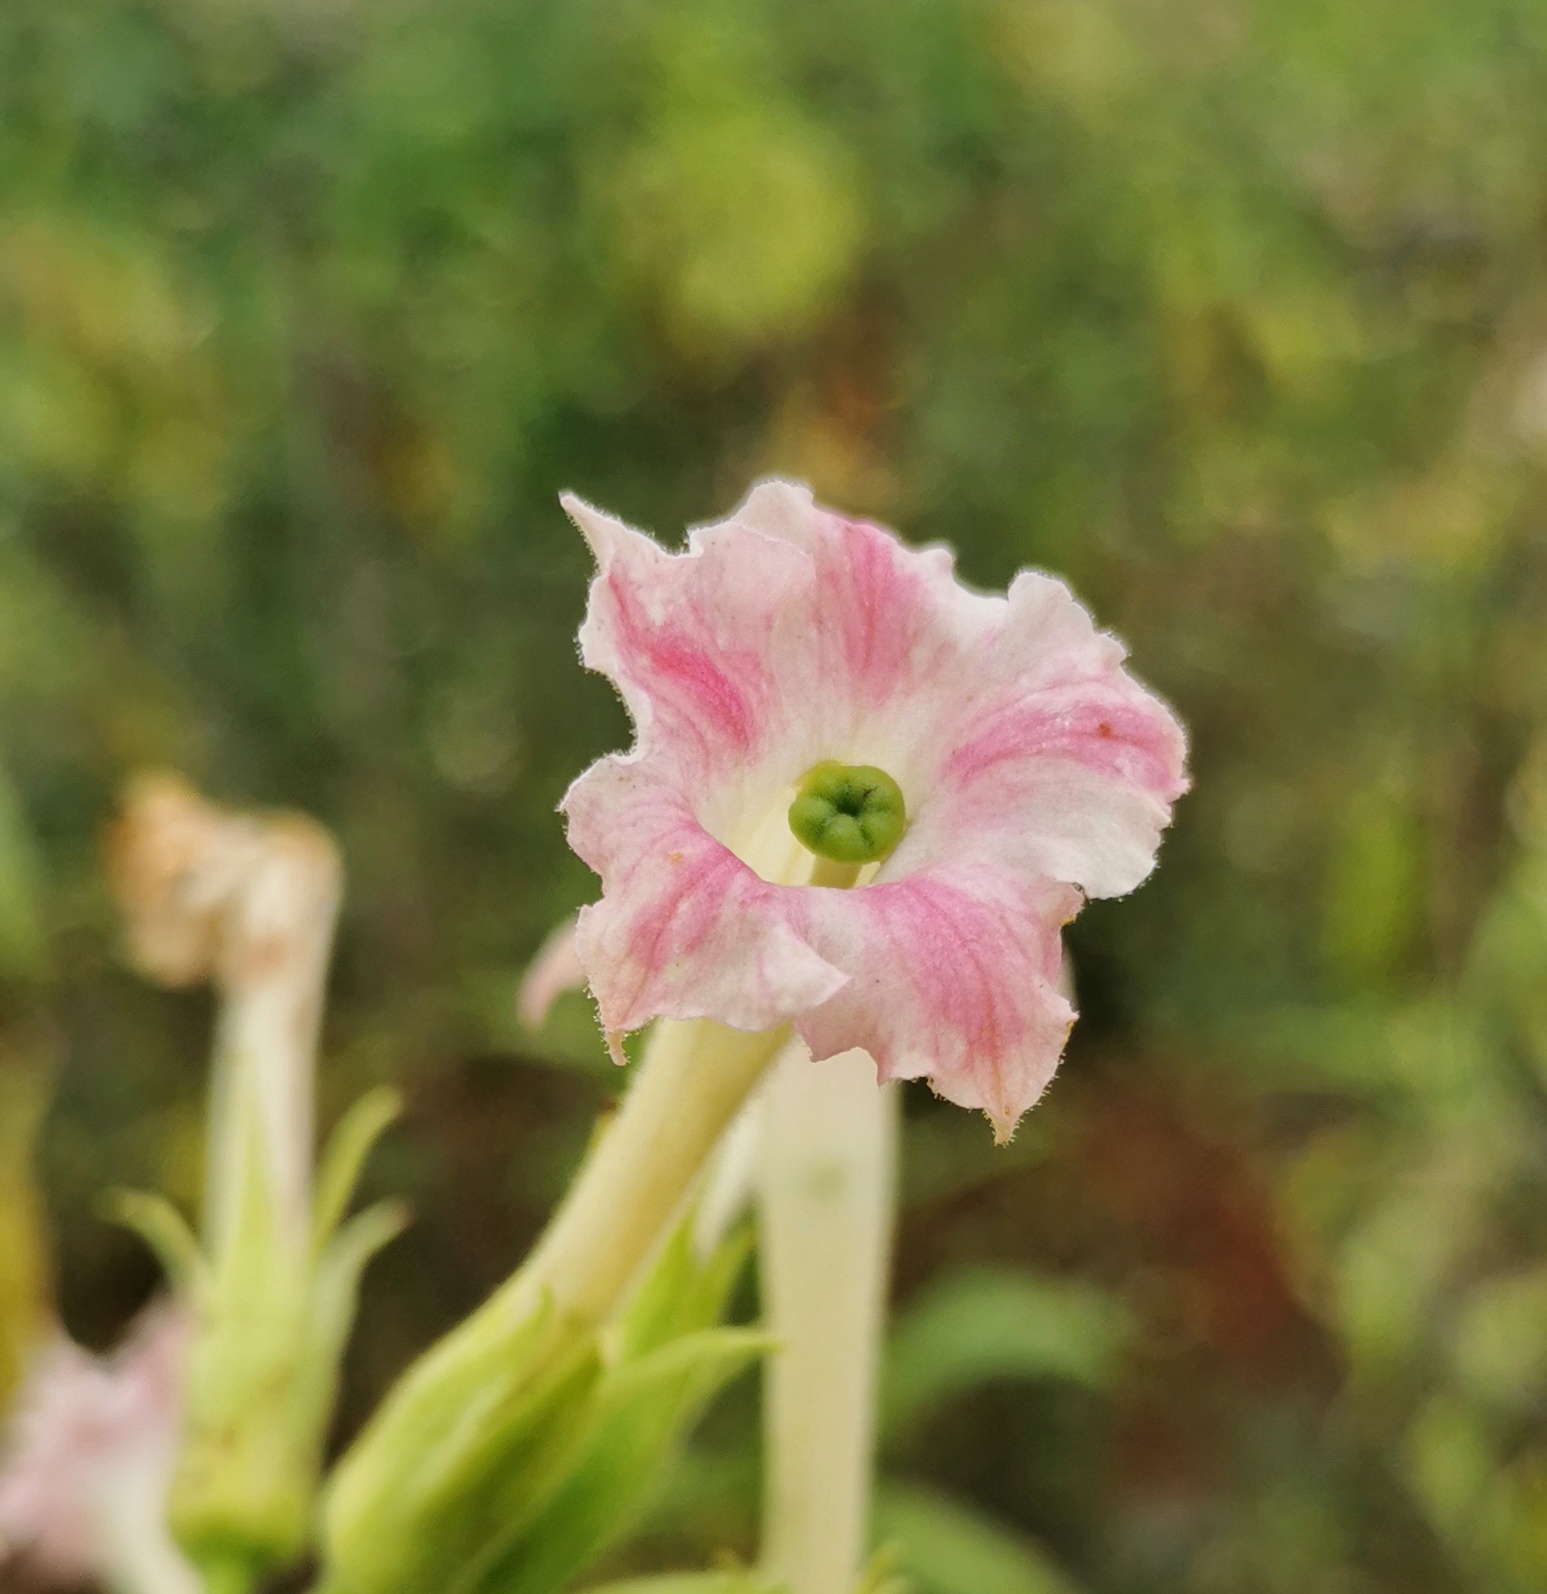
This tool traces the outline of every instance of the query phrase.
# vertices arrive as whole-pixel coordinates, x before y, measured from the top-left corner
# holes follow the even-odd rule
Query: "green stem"
[[[530,1258],[496,1296],[518,1320],[547,1291],[560,1314],[594,1326],[610,1314],[688,1193],[719,1139],[789,1037],[788,1028],[746,1033],[708,1020],[662,1020],[656,1023],[637,1074],[617,1116],[591,1154]],[[837,889],[854,884],[864,866],[811,857],[809,883]]]
[[[708,1021],[661,1020],[650,1037],[641,1067],[616,1117],[591,1154],[532,1255],[495,1298],[519,1320],[546,1291],[562,1316],[595,1326],[611,1313],[682,1203],[720,1137],[788,1036],[786,1029],[748,1034]]]
[[[582,1348],[616,1308],[681,1207],[718,1139],[778,1050],[786,1032],[742,1033],[707,1021],[659,1022],[617,1117],[600,1137],[532,1256],[487,1302],[422,1356],[393,1389],[332,1475],[324,1515],[324,1540],[331,1578],[365,1594],[431,1594],[428,1569],[478,1549],[449,1502],[462,1483],[474,1493],[494,1487],[487,1469],[500,1444],[498,1413],[468,1421],[465,1410],[495,1390],[516,1419],[573,1350]]]

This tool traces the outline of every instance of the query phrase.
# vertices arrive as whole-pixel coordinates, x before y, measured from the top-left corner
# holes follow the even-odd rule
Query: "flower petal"
[[[1174,800],[1187,789],[1185,734],[1166,706],[1124,672],[1122,644],[1097,629],[1060,581],[1026,572],[1012,586],[1002,623],[962,665],[963,692],[935,731],[931,745],[942,750],[928,797],[901,854],[895,857],[887,875],[902,874],[934,858],[970,851],[989,854],[1010,868],[1077,884],[1090,896],[1118,896],[1134,888],[1149,873]]]
[[[936,1093],[960,1105],[981,1109],[990,1117],[1001,1142],[1043,1091],[1056,1069],[1076,1013],[1057,988],[1062,964],[1061,926],[1079,911],[1080,892],[1050,879],[1015,875],[984,860],[853,891],[809,890],[804,895],[810,943],[853,978],[823,1004],[796,1020],[796,1029],[819,1060],[856,1046],[870,1052],[881,1079],[927,1077]]]
[[[682,793],[656,776],[636,757],[612,757],[600,761],[578,779],[564,800],[571,846],[602,878],[603,898],[580,912],[577,942],[604,1027],[611,1035],[639,1028],[654,1017],[712,1018],[744,1031],[772,1028],[837,991],[847,978],[807,944],[790,922],[799,896],[766,882],[703,829]]]
[[[972,592],[955,578],[953,552],[942,545],[911,549],[884,527],[846,518],[816,505],[809,487],[775,479],[759,483],[726,524],[789,541],[809,554],[813,587],[811,629],[805,640],[817,691],[823,696],[841,695],[852,713],[860,717],[891,706],[933,699],[953,677],[965,651],[991,634],[1005,607],[1004,600]]]
[[[13,1549],[50,1581],[167,1590],[169,1594],[195,1594],[203,1586],[172,1541],[165,1523],[167,1491],[175,1462],[191,1319],[185,1309],[158,1302],[141,1313],[122,1346],[108,1358],[93,1357],[59,1333],[30,1368],[9,1421],[0,1480],[0,1563]]]
[[[695,534],[687,554],[670,554],[648,537],[568,494],[562,504],[586,536],[599,563],[580,637],[583,661],[615,682],[633,718],[640,743],[672,759],[686,780],[700,782],[734,774],[780,734],[786,719],[775,662],[802,628],[798,611],[809,589],[809,565],[794,548],[774,538],[709,530]]]

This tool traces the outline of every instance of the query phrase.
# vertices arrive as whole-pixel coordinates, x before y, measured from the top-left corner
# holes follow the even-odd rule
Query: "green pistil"
[[[791,830],[802,845],[819,857],[841,863],[858,865],[880,860],[889,854],[901,839],[907,824],[904,797],[895,779],[874,766],[849,766],[826,760],[813,767],[802,779],[788,813]]]

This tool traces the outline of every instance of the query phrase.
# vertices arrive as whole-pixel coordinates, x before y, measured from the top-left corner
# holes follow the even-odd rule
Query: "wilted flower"
[[[340,1358],[353,1318],[359,1277],[370,1256],[401,1228],[402,1214],[386,1203],[344,1220],[357,1175],[370,1146],[397,1109],[391,1092],[368,1094],[339,1123],[316,1181],[312,1170],[316,1045],[343,870],[337,849],[326,829],[303,814],[243,814],[212,804],[177,777],[155,774],[132,783],[112,836],[110,862],[134,960],[147,975],[170,985],[209,979],[221,995],[212,1073],[205,1209],[197,1242],[170,1204],[144,1193],[119,1197],[119,1214],[156,1248],[195,1319],[185,1383],[184,1435],[167,1502],[173,1532],[209,1580],[244,1581],[298,1553],[306,1541]]]
[[[0,1552],[22,1555],[39,1575],[52,1582],[74,1584],[91,1579],[128,1594],[197,1594],[201,1583],[173,1543],[166,1527],[168,1489],[175,1459],[189,1321],[185,1312],[159,1304],[143,1314],[122,1347],[110,1357],[98,1359],[61,1334],[42,1351],[19,1395],[0,1478]]]
[[[584,661],[616,683],[637,728],[632,751],[602,759],[578,779],[564,800],[572,847],[602,876],[603,898],[580,915],[579,952],[610,1038],[660,1017],[712,1018],[743,1031],[792,1024],[818,1059],[862,1047],[885,1079],[924,1076],[942,1097],[986,1112],[1003,1138],[1049,1082],[1076,1014],[1058,988],[1062,928],[1088,896],[1123,895],[1148,875],[1174,800],[1186,789],[1184,733],[1168,710],[1123,670],[1123,645],[1098,630],[1060,581],[1023,571],[1003,597],[978,594],[958,583],[947,549],[910,549],[885,530],[819,508],[805,487],[776,481],[761,483],[728,521],[695,530],[681,555],[570,496],[564,500],[600,564],[581,638]]]
[[[226,1000],[217,1048],[224,1068],[242,1073],[225,1088],[226,1111],[212,1127],[208,1221],[218,1245],[225,1242],[237,1220],[243,1165],[254,1142],[266,1160],[264,1172],[279,1219],[297,1239],[304,1239],[309,1219],[316,1037],[343,877],[337,850],[326,829],[303,814],[244,814],[211,803],[176,775],[149,773],[132,782],[110,839],[109,864],[115,891],[125,914],[131,956],[145,975],[171,987],[211,980]],[[260,1131],[252,1137],[241,1112],[250,1095]]]

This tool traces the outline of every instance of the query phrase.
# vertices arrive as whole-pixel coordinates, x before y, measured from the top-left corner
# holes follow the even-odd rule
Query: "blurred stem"
[[[889,1268],[899,1107],[897,1086],[877,1087],[874,1062],[860,1051],[814,1064],[803,1047],[792,1047],[778,1063],[766,1097],[761,1175],[761,1257],[765,1324],[780,1346],[766,1364],[763,1569],[790,1594],[850,1594],[865,1559],[874,1450],[876,1382]]]
[[[235,1236],[247,1181],[246,1164],[256,1149],[265,1159],[264,1175],[281,1231],[302,1255],[310,1232],[316,1053],[338,899],[336,859],[330,843],[300,833],[308,848],[288,856],[276,849],[293,840],[282,833],[275,841],[277,861],[294,879],[278,876],[291,895],[260,956],[224,979],[212,1068],[207,1173],[205,1240],[211,1258],[219,1258]],[[261,875],[253,891],[274,890]],[[254,1113],[262,1133],[252,1136]]]

